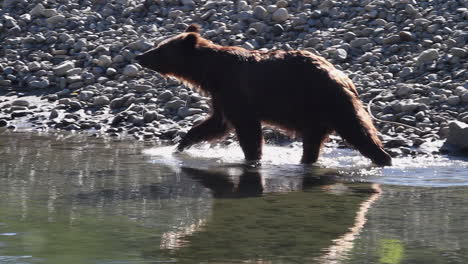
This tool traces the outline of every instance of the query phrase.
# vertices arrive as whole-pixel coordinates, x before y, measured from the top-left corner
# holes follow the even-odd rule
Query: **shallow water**
[[[396,158],[394,167],[376,168],[354,151],[339,149],[326,149],[317,166],[297,166],[301,151],[298,146],[290,148],[267,146],[261,167],[251,167],[242,164],[242,154],[238,146],[212,149],[205,144],[181,154],[173,154],[173,147],[158,147],[141,142],[120,141],[68,134],[47,135],[3,132],[0,136],[0,263],[120,263],[371,263],[468,263],[468,161],[443,157]]]

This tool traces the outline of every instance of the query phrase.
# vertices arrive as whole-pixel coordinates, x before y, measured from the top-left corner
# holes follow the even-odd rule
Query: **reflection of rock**
[[[444,151],[453,152],[468,152],[468,124],[458,121],[454,121],[449,124],[449,131],[447,139],[445,143],[442,147],[443,152]]]
[[[352,241],[365,222],[365,215],[370,205],[379,195],[370,184],[348,184],[336,183],[329,177],[322,177],[308,174],[297,177],[262,177],[259,169],[243,167],[239,176],[231,176],[230,169],[216,171],[201,169],[183,168],[182,173],[196,180],[211,190],[215,198],[211,216],[198,231],[187,232],[183,229],[179,234],[177,248],[172,247],[172,257],[179,259],[189,259],[194,263],[213,260],[237,260],[241,261],[259,259],[265,260],[290,256],[299,262],[317,258],[328,261],[333,258],[339,258],[342,253],[352,248]],[[288,189],[288,193],[272,193],[275,189],[280,190]],[[334,251],[321,258],[324,251]]]

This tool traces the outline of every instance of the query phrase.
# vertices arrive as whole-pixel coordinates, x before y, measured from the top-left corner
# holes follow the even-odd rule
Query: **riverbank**
[[[112,137],[130,136],[137,139],[160,140],[176,143],[190,127],[206,117],[209,111],[209,99],[175,81],[165,79],[155,73],[142,69],[132,58],[147,50],[162,39],[181,32],[192,22],[202,25],[204,37],[224,45],[235,45],[250,49],[306,49],[324,56],[349,75],[355,83],[364,103],[372,102],[370,109],[375,117],[386,122],[376,122],[386,147],[395,155],[429,154],[425,147],[445,140],[449,134],[451,121],[468,122],[468,66],[466,45],[468,41],[467,27],[468,9],[463,1],[313,1],[227,1],[178,0],[170,1],[59,1],[44,3],[40,1],[3,1],[3,8],[0,12],[0,38],[3,42],[0,53],[0,127],[85,131],[90,129]],[[267,128],[264,134],[268,142],[281,143],[295,141]],[[387,122],[399,122],[410,126],[395,125]],[[234,141],[232,136],[225,143]]]

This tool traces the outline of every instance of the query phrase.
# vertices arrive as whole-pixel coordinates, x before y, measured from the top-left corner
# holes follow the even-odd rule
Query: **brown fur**
[[[250,51],[239,47],[223,46],[215,44],[200,36],[198,27],[190,26],[187,31],[164,41],[155,48],[137,57],[141,65],[167,76],[172,76],[209,94],[212,98],[213,110],[211,116],[200,124],[192,128],[177,146],[180,151],[196,143],[221,138],[234,128],[247,160],[260,160],[262,153],[262,142],[261,123],[269,123],[300,135],[303,139],[303,152],[302,163],[315,163],[323,143],[331,132],[335,131],[364,155],[379,165],[391,165],[391,158],[383,149],[375,128],[368,114],[360,101],[355,87],[351,80],[324,58],[307,51]]]

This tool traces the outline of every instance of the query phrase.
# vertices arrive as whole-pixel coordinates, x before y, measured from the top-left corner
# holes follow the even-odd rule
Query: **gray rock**
[[[460,58],[464,58],[467,54],[467,50],[463,48],[459,48],[455,47],[451,49],[450,52],[452,55]]]
[[[275,24],[272,29],[272,33],[276,36],[277,36],[281,35],[284,31],[284,30],[283,26],[279,24]]]
[[[153,44],[144,39],[143,39],[136,41],[129,44],[128,47],[133,50],[136,50],[144,52],[145,51],[152,48],[153,46]]]
[[[38,80],[28,83],[28,86],[34,89],[44,89],[50,86],[49,80],[45,79],[41,79],[43,80]]]
[[[0,119],[0,127],[4,127],[8,126],[8,122],[4,119]]]
[[[204,112],[200,109],[194,108],[183,107],[180,107],[178,110],[177,114],[181,117],[184,118],[191,115],[203,113]]]
[[[266,18],[268,14],[267,10],[262,6],[258,5],[253,10],[253,14],[255,18],[262,20]]]
[[[140,116],[133,115],[129,117],[129,122],[130,122],[134,125],[139,126],[143,126],[145,123],[144,118]]]
[[[159,118],[159,116],[157,112],[155,111],[148,111],[144,113],[143,118],[145,123],[150,123],[155,120],[158,120]]]
[[[97,66],[98,65],[102,67],[106,67],[110,65],[111,63],[112,65],[112,58],[110,56],[106,55],[102,55],[98,58],[97,62]]]
[[[174,110],[175,110],[185,105],[185,101],[179,99],[175,99],[175,100],[170,101],[166,103],[164,107],[167,109]]]
[[[101,106],[109,104],[110,101],[108,97],[104,96],[98,96],[93,98],[93,105],[96,106]]]
[[[468,103],[468,92],[466,92],[462,95],[461,96],[461,101],[464,103]]]
[[[413,5],[409,4],[408,3],[405,7],[405,12],[411,15],[415,15],[419,12],[418,11]]]
[[[49,117],[49,119],[54,119],[58,117],[59,115],[59,111],[55,109],[54,109],[52,110],[51,111]]]
[[[447,97],[447,103],[452,106],[458,105],[459,104],[461,100],[459,96],[455,95],[454,95]]]
[[[409,85],[399,84],[397,87],[396,94],[399,96],[403,97],[407,96],[412,93],[414,89],[410,86]]]
[[[28,110],[28,107],[24,106],[11,106],[9,110],[9,112],[16,111],[23,111]]]
[[[69,104],[70,108],[75,111],[80,109],[82,108],[82,104],[80,102],[76,101],[71,101]]]
[[[449,128],[447,140],[442,148],[445,149],[451,149],[457,151],[464,151],[468,150],[468,124],[458,121],[453,121],[449,123]]]
[[[344,49],[339,48],[337,49],[336,49],[334,54],[337,59],[342,60],[346,60],[348,56],[348,54],[346,50]]]
[[[410,67],[405,67],[400,71],[399,75],[400,77],[405,78],[411,75],[412,73],[413,75],[413,69]]]
[[[411,113],[415,111],[421,105],[418,103],[416,103],[410,100],[411,101],[404,102],[400,102],[401,106],[401,110],[402,112]]]
[[[278,8],[272,15],[272,19],[274,22],[281,23],[289,19],[289,14],[287,9],[285,8]]]
[[[125,76],[132,77],[136,77],[138,75],[139,71],[138,67],[134,65],[131,64],[124,67],[123,73]]]
[[[29,70],[32,71],[37,71],[42,69],[42,67],[40,63],[35,61],[36,62],[32,62],[28,64]]]
[[[117,98],[113,99],[110,103],[110,107],[111,109],[115,109],[123,107],[123,105],[126,100],[127,99],[121,98]]]
[[[11,114],[11,118],[14,118],[12,119],[19,117],[23,117],[31,114],[34,112],[28,111],[13,111]]]
[[[391,45],[399,43],[401,40],[401,39],[399,35],[393,35],[383,39],[383,44],[387,45]]]
[[[194,6],[195,4],[196,3],[192,0],[181,0],[181,3],[186,6]]]
[[[163,92],[158,95],[158,99],[162,101],[166,101],[170,99],[174,96],[173,92],[172,92],[168,90],[167,90]]]
[[[79,100],[84,101],[88,101],[94,96],[94,92],[90,91],[81,91],[79,94]]]
[[[276,4],[278,8],[284,8],[288,7],[289,4],[288,1],[284,0],[278,0]]]
[[[43,9],[41,13],[44,17],[48,17],[49,18],[57,15],[59,13],[54,9]]]
[[[45,8],[41,3],[39,3],[28,13],[32,16],[42,16],[43,14],[43,12]]]
[[[152,88],[152,86],[148,85],[135,85],[135,91],[139,93],[143,93],[146,92]]]
[[[66,19],[67,18],[63,15],[58,14],[60,15],[55,15],[46,19],[46,22],[51,25],[52,25],[56,26],[54,25],[64,22]]]
[[[258,34],[260,34],[264,32],[266,30],[267,26],[265,23],[261,22],[255,22],[250,25],[251,28],[255,29]]]
[[[353,39],[350,43],[350,45],[354,48],[360,48],[365,45],[371,42],[370,41],[368,38],[355,38],[357,39]]]
[[[30,103],[28,100],[20,99],[16,99],[18,100],[14,100],[12,103],[13,106],[22,106],[29,107]]]
[[[424,51],[419,55],[419,56],[416,61],[417,66],[418,65],[431,63],[433,61],[438,59],[439,58],[439,54],[437,50],[435,49],[429,49]]]
[[[56,76],[62,76],[66,75],[67,71],[71,70],[71,69],[75,68],[74,62],[68,61],[63,63],[62,63],[57,66],[54,67],[53,70]]]

